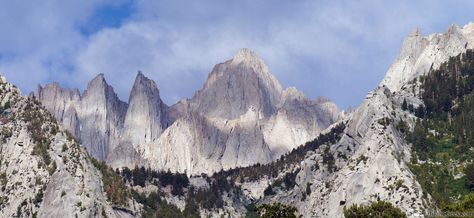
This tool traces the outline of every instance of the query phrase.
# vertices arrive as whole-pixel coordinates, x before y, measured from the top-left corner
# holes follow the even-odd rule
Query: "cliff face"
[[[119,139],[123,125],[124,117],[128,106],[118,98],[113,89],[105,80],[105,79],[101,73],[89,83],[87,88],[81,98],[81,102],[80,107],[77,108],[80,125],[80,136],[79,138],[91,155],[102,160],[106,159],[108,154],[115,149],[115,145],[118,144]]]
[[[156,169],[171,170],[196,174],[213,172],[217,170],[268,162],[278,158],[283,154],[317,136],[319,132],[341,118],[341,114],[335,104],[328,101],[315,101],[305,98],[303,94],[294,88],[284,90],[265,64],[255,53],[247,49],[240,49],[232,60],[216,65],[210,74],[202,90],[198,91],[192,99],[181,101],[170,107],[164,104],[160,98],[158,88],[154,81],[148,79],[142,73],[138,74],[127,104],[120,101],[112,89],[101,75],[92,80],[82,96],[75,90],[64,89],[55,84],[39,87],[36,96],[68,130],[77,136],[93,156],[105,160],[114,167],[141,165],[149,165]],[[189,154],[183,156],[181,152]]]

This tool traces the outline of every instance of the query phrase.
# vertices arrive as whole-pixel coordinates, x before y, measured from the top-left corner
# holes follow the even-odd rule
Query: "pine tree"
[[[472,163],[466,166],[468,167],[465,168],[465,172],[467,181],[468,184],[467,184],[472,191],[474,191],[474,163]]]
[[[404,99],[402,105],[402,110],[406,111],[408,109],[408,105],[406,99]]]

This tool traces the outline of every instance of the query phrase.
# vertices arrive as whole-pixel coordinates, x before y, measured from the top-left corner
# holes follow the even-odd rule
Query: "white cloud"
[[[62,0],[48,0],[35,3],[20,1],[0,1],[0,25],[2,32],[0,36],[0,71],[7,76],[9,80],[20,86],[23,90],[30,91],[34,89],[37,84],[55,80],[60,82],[64,81],[66,75],[73,73],[74,63],[79,50],[83,48],[87,43],[87,38],[81,33],[80,28],[90,17],[97,8],[107,4],[118,4],[105,0],[76,1]]]

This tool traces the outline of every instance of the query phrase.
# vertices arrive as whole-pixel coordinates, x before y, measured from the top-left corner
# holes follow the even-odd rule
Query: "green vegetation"
[[[442,64],[438,70],[432,70],[420,79],[422,92],[418,94],[425,104],[411,110],[419,118],[413,131],[407,134],[407,140],[413,144],[414,157],[409,167],[416,176],[424,191],[432,196],[440,208],[450,208],[472,191],[472,169],[470,164],[474,157],[474,53],[471,49],[464,54],[450,58],[448,62]],[[463,173],[467,175],[462,177]]]
[[[47,166],[51,164],[51,158],[48,150],[50,147],[51,142],[50,138],[57,133],[59,128],[53,116],[44,109],[40,108],[37,104],[33,104],[30,99],[25,106],[22,115],[23,121],[27,123],[27,129],[31,136],[35,144],[33,150],[32,155],[36,155],[41,157],[45,165]],[[50,125],[43,125],[47,123]]]
[[[297,218],[297,210],[295,207],[281,204],[282,203],[275,203],[270,205],[266,204],[261,205],[256,207],[258,214],[261,218]]]
[[[334,158],[333,154],[330,153],[330,148],[331,147],[327,146],[323,149],[322,159],[323,157],[322,163],[326,165],[327,165],[327,170],[332,173],[333,172],[336,170],[335,162],[335,158]]]
[[[474,192],[474,163],[471,163],[466,166],[465,171],[467,183],[472,192],[473,190]]]
[[[306,195],[310,196],[311,194],[311,187],[312,183],[307,183],[306,190]]]
[[[41,187],[33,200],[33,203],[37,206],[39,206],[43,200],[44,194],[44,190],[46,189],[46,185],[42,185],[42,187]]]
[[[443,211],[456,212],[467,212],[471,214],[474,214],[474,193],[470,193],[470,194],[465,196],[462,201],[459,202],[454,204],[449,205],[443,208],[442,207]]]
[[[259,218],[259,215],[257,209],[257,205],[256,207],[255,203],[250,203],[252,204],[246,205],[246,207],[247,211],[245,215],[245,218]]]
[[[394,207],[391,203],[383,201],[378,201],[368,205],[353,205],[349,208],[344,208],[344,216],[347,218],[381,218],[385,217],[390,218],[407,218],[406,214],[402,212],[399,208]]]
[[[152,185],[165,188],[166,186],[171,188],[171,195],[178,196],[184,196],[185,202],[185,209],[181,215],[185,217],[199,217],[199,208],[210,210],[218,208],[223,208],[225,204],[223,196],[233,194],[234,197],[238,198],[242,191],[221,174],[216,174],[211,177],[205,175],[201,175],[206,181],[209,186],[208,188],[201,188],[197,189],[189,184],[189,180],[186,174],[156,171],[142,167],[136,167],[132,170],[125,168],[120,171],[115,172],[122,176],[124,182],[132,185],[144,187],[147,185]],[[170,214],[174,214],[174,209],[165,201],[155,195],[145,196],[136,192],[132,195],[137,201],[146,203],[146,212],[145,217],[151,217],[157,214],[155,208],[161,208],[162,212],[158,213],[159,217],[167,217],[163,213],[171,210]]]
[[[306,189],[302,194],[302,196],[301,201],[305,201],[308,195],[309,197],[311,194],[311,185],[312,185],[311,183],[307,183],[306,188]]]
[[[186,174],[176,173],[172,173],[168,170],[167,172],[157,171],[149,169],[145,169],[145,167],[136,167],[132,170],[128,169],[129,168],[124,167],[121,172],[121,176],[123,177],[125,181],[136,186],[144,187],[148,183],[164,187],[171,185],[172,187],[172,195],[184,195],[183,189],[189,186],[189,180]]]
[[[299,168],[293,172],[289,172],[285,174],[282,178],[276,180],[264,190],[264,193],[266,196],[275,194],[273,190],[275,189],[273,188],[279,188],[282,190],[289,190],[293,188],[296,184],[296,177],[300,170]]]
[[[13,134],[13,132],[10,128],[6,127],[2,127],[2,129],[0,133],[1,133],[2,138],[2,142],[5,143],[7,142],[7,138],[8,140]]]
[[[54,160],[49,168],[48,166],[48,171],[49,175],[53,175],[57,168],[57,165],[55,161]]]
[[[132,195],[135,200],[139,203],[144,205],[144,211],[142,217],[148,218],[155,217],[172,218],[177,217],[175,218],[180,218],[189,217],[184,215],[176,206],[169,203],[165,200],[163,200],[157,192],[152,192],[147,196],[144,194],[132,191]]]
[[[117,205],[126,205],[127,200],[129,196],[129,192],[125,184],[120,175],[115,172],[111,167],[107,166],[104,161],[99,161],[91,157],[91,161],[96,168],[101,172],[103,185],[109,201]]]
[[[1,173],[0,174],[0,180],[1,190],[4,191],[5,191],[8,180],[7,181],[7,176],[5,172]]]

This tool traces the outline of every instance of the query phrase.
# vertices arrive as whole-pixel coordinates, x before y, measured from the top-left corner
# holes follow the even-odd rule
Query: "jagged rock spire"
[[[133,145],[152,142],[158,138],[166,127],[167,120],[166,116],[167,106],[162,101],[160,97],[158,87],[154,81],[144,76],[142,72],[138,71],[135,82],[130,95],[127,113],[125,118],[124,133]]]

